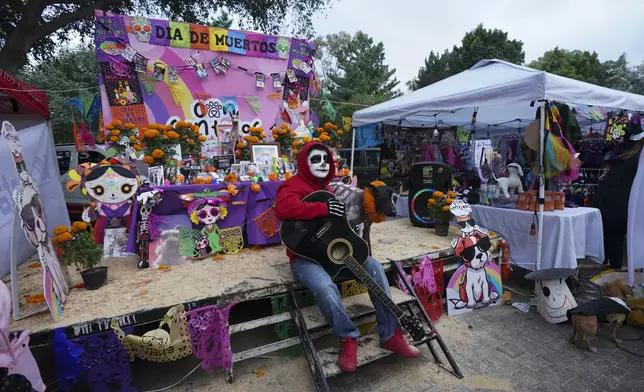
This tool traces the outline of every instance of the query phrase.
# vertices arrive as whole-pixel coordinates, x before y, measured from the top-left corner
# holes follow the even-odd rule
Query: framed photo
[[[250,146],[251,157],[251,161],[257,164],[267,163],[272,166],[274,159],[278,159],[280,156],[280,152],[279,143],[251,143]]]
[[[164,170],[163,166],[153,166],[148,168],[148,177],[150,184],[150,186],[155,187],[162,186],[164,182]]]
[[[237,175],[238,179],[242,174],[246,174],[242,172],[242,168],[241,164],[232,164],[230,167],[230,174],[234,174]]]

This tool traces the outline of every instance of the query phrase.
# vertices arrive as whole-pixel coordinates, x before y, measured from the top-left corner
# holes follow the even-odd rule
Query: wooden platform
[[[172,267],[165,270],[138,270],[134,258],[113,259],[103,262],[108,268],[108,284],[99,290],[73,289],[64,308],[61,322],[54,322],[48,313],[42,313],[11,323],[11,329],[30,329],[33,341],[39,333],[49,334],[55,328],[66,327],[69,336],[73,337],[109,329],[109,320],[118,316],[123,327],[161,319],[169,307],[183,302],[187,310],[213,304],[225,305],[235,301],[244,301],[286,292],[286,285],[294,282],[283,246],[274,246],[225,257],[217,262],[211,259]],[[456,229],[447,237],[437,237],[431,229],[413,227],[407,218],[391,220],[372,226],[372,244],[374,257],[385,264],[389,259],[400,261],[405,265],[412,264],[425,255],[435,258],[446,257],[452,254],[450,242],[457,234]],[[23,265],[20,271],[32,274],[31,279],[21,279],[21,299],[24,292],[38,295],[40,288],[39,269],[28,269]],[[35,282],[28,288],[29,281]]]

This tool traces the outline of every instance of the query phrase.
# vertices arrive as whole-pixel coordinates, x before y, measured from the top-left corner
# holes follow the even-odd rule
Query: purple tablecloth
[[[246,225],[247,240],[248,244],[255,245],[280,244],[279,233],[267,239],[262,235],[253,219],[270,207],[281,181],[274,182],[262,182],[260,192],[252,192],[250,188],[251,182],[241,182],[235,184],[239,192],[228,203],[228,216],[217,225],[221,228],[226,228]],[[151,188],[152,187],[142,187],[140,192],[145,192],[154,189],[160,189],[164,191],[164,199],[154,208],[153,213],[165,219],[167,223],[158,225],[160,230],[173,228],[179,226],[198,228],[190,222],[183,200],[179,199],[179,195],[183,194],[201,192],[206,189],[213,191],[225,189],[228,184],[212,184],[208,185],[174,185]],[[136,225],[138,217],[138,203],[135,199],[128,241],[127,252],[136,253]]]

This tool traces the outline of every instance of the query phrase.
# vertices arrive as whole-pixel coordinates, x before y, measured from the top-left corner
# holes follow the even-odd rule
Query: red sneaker
[[[408,358],[416,358],[422,355],[420,350],[407,342],[401,331],[400,326],[391,338],[385,342],[380,345],[385,349],[393,352],[398,354],[403,357]]]
[[[341,340],[342,348],[341,352],[339,356],[338,362],[340,369],[344,372],[354,372],[357,367],[357,352],[358,344],[357,339],[348,337]]]

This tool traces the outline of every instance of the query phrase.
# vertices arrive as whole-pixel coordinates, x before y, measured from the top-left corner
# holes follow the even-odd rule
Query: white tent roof
[[[468,126],[471,122],[473,112],[477,112],[476,129],[484,128],[491,132],[502,132],[527,126],[535,117],[537,105],[531,107],[531,103],[541,100],[547,100],[582,106],[597,106],[609,110],[618,108],[635,111],[644,111],[644,96],[619,91],[555,75],[495,59],[496,60],[482,60],[470,69],[408,94],[374,106],[357,111],[353,115],[353,125],[358,126],[380,122],[407,127],[430,127],[436,124]]]

